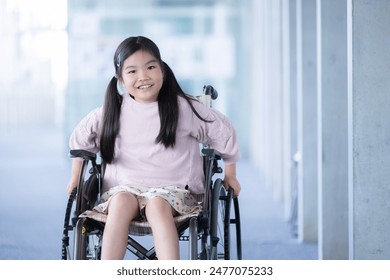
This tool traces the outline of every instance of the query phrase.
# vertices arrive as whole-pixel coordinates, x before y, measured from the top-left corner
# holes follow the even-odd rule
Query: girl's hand
[[[225,187],[227,190],[230,186],[233,190],[233,196],[236,197],[238,196],[241,190],[241,187],[239,182],[236,177],[226,177],[225,175],[224,182]]]
[[[68,195],[70,195],[72,193],[73,189],[75,189],[77,186],[77,178],[75,181],[72,177],[71,179],[67,186],[67,190],[66,190]]]
[[[241,190],[241,187],[239,181],[237,180],[236,173],[236,164],[230,164],[225,166],[225,171],[224,184],[225,188],[227,188],[231,187],[233,190],[233,196],[236,197],[238,196]]]
[[[73,189],[77,187],[79,175],[82,167],[82,160],[78,159],[73,159],[72,162],[71,174],[71,178],[67,186],[67,194],[69,195],[72,193]]]

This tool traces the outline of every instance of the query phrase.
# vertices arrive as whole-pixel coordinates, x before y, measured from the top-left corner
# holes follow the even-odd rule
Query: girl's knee
[[[108,212],[117,210],[127,212],[133,212],[137,210],[138,210],[138,202],[135,196],[129,193],[121,192],[123,193],[118,193],[112,197],[109,206]]]
[[[159,197],[155,197],[149,201],[148,202],[145,207],[145,213],[148,217],[148,213],[150,213],[154,216],[159,215],[165,215],[169,214],[174,216],[176,212],[170,204],[164,199]]]

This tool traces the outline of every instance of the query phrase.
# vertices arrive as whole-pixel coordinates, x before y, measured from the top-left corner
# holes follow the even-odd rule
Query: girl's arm
[[[226,188],[230,187],[233,189],[233,193],[234,197],[237,197],[239,195],[241,188],[239,181],[237,180],[236,171],[236,164],[235,163],[231,164],[225,165],[225,169],[224,184]]]
[[[102,113],[102,107],[98,107],[92,111],[79,122],[73,131],[70,137],[69,142],[69,146],[71,150],[79,149],[84,150],[95,153],[99,152],[99,142],[98,140],[100,121]],[[67,193],[70,194],[76,186],[77,186],[82,165],[83,160],[80,158],[73,158],[72,160],[71,177],[67,187]]]
[[[81,169],[82,165],[82,159],[76,158],[72,159],[71,177],[67,187],[67,191],[68,195],[70,195],[74,188],[77,187],[78,182]]]

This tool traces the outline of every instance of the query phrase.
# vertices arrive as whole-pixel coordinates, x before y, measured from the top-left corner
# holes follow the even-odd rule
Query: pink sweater
[[[156,144],[155,140],[160,128],[160,124],[158,108],[158,103],[139,103],[125,93],[123,97],[120,120],[120,130],[115,145],[115,158],[111,164],[107,164],[103,184],[103,191],[107,191],[111,187],[123,184],[133,184],[156,188],[171,185],[182,187],[188,186],[191,193],[203,193],[204,181],[202,158],[200,154],[199,143],[208,144],[221,153],[225,164],[232,164],[239,160],[240,156],[236,133],[231,123],[223,114],[200,103],[195,101],[193,103],[198,113],[203,117],[214,122],[205,122],[197,118],[184,98],[179,98],[179,120],[176,135],[176,143],[174,148],[166,148],[161,144]],[[100,127],[102,120],[102,106],[89,113],[75,128],[70,139],[70,148],[87,150],[95,153],[99,152],[99,143]]]

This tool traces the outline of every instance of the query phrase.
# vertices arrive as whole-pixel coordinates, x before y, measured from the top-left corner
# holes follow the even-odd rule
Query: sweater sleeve
[[[70,149],[81,149],[89,151],[95,153],[99,152],[99,139],[100,131],[99,133],[100,122],[102,114],[102,109],[101,107],[92,111],[77,124],[70,137],[69,143]]]
[[[193,102],[195,108],[200,115],[208,121],[208,123],[200,119],[193,113],[193,135],[200,143],[210,145],[214,149],[221,153],[224,164],[232,164],[238,161],[240,158],[239,144],[236,132],[230,120],[220,112],[213,108],[209,108],[198,102]]]

